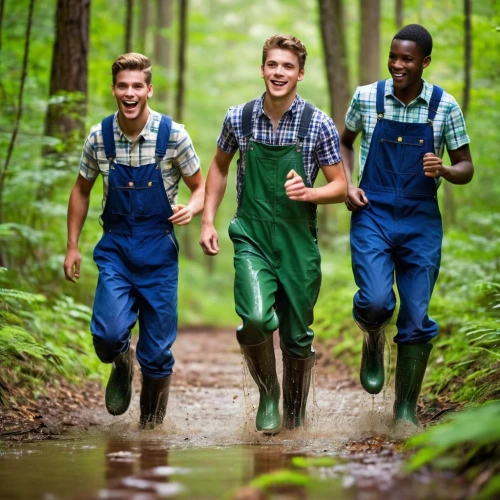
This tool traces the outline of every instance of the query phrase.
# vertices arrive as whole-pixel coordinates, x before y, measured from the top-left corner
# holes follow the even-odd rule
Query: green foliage
[[[287,470],[279,470],[267,474],[263,474],[257,477],[250,482],[251,487],[266,491],[282,486],[298,486],[305,487],[310,483],[310,479],[301,473]]]
[[[486,475],[489,479],[475,498],[492,498],[500,495],[500,483],[495,475],[500,473],[500,428],[498,424],[500,417],[500,401],[492,401],[480,407],[467,411],[459,412],[448,417],[444,423],[429,428],[423,433],[413,437],[407,442],[408,449],[417,450],[406,465],[407,472],[412,472],[426,465],[442,469],[458,471],[467,471],[467,477],[469,481],[473,481],[480,475]]]
[[[102,370],[90,346],[90,335],[88,328],[91,311],[87,306],[76,304],[71,297],[62,296],[52,302],[40,294],[34,294],[18,290],[0,288],[0,400],[6,401],[4,391],[13,391],[18,384],[38,391],[54,376],[61,376],[73,383],[78,383],[85,377],[95,378],[102,376]]]

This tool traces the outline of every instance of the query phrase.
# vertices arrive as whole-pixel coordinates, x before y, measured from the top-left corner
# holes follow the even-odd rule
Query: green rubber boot
[[[260,394],[260,399],[256,419],[256,429],[270,435],[279,433],[281,426],[281,419],[279,411],[280,388],[277,376],[274,349],[273,336],[258,345],[246,345],[240,344],[241,351],[245,357],[251,376],[256,383]]]
[[[171,375],[160,379],[154,379],[143,374],[142,382],[142,386],[140,398],[140,408],[141,412],[140,416],[139,425],[141,429],[153,429],[162,423],[165,415],[168,401],[171,379]]]
[[[362,328],[364,335],[362,351],[362,357],[360,373],[360,379],[362,387],[370,394],[378,394],[382,390],[384,383],[384,358],[385,336],[385,325],[375,329],[368,329]]]
[[[395,421],[402,420],[407,420],[418,426],[418,421],[416,413],[416,406],[430,353],[432,349],[432,344],[427,343],[425,344],[398,344],[398,353],[396,369],[395,390],[394,417]]]
[[[129,407],[131,399],[132,393],[133,363],[134,355],[134,349],[129,347],[128,351],[121,353],[113,360],[111,372],[106,388],[105,397],[106,408],[110,414],[116,416],[125,413]]]
[[[302,359],[289,357],[283,354],[283,413],[284,427],[287,429],[292,429],[303,426],[305,421],[306,407],[311,379],[312,369],[315,363],[315,353],[311,357]]]

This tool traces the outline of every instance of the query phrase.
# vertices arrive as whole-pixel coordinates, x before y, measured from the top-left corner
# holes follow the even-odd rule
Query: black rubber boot
[[[292,429],[303,426],[305,421],[306,407],[311,379],[312,369],[315,363],[315,353],[311,356],[303,359],[289,357],[283,354],[283,415],[284,427],[287,429]]]
[[[154,379],[143,374],[142,377],[142,387],[140,397],[140,409],[141,411],[139,425],[141,429],[153,429],[162,423],[165,415],[167,406],[171,379],[171,375],[160,379]]]
[[[394,417],[395,421],[402,420],[407,420],[418,426],[418,421],[416,413],[416,407],[429,356],[432,349],[432,344],[427,343],[425,344],[398,344],[398,353],[396,369],[395,390]]]
[[[273,337],[271,336],[268,340],[256,345],[246,345],[240,344],[241,351],[246,360],[250,374],[257,385],[260,396],[259,405],[256,418],[256,429],[266,434],[277,434],[281,428],[281,419],[279,411],[280,388],[276,370],[276,363],[274,349]]]
[[[363,388],[370,394],[379,394],[383,387],[385,377],[384,370],[385,325],[372,329],[362,326],[358,323],[364,334],[362,350],[362,356],[360,374],[360,381]]]
[[[106,387],[105,398],[106,408],[110,414],[116,416],[125,413],[129,407],[132,394],[132,386],[134,350],[130,347],[127,351],[122,353],[113,359],[111,373]]]

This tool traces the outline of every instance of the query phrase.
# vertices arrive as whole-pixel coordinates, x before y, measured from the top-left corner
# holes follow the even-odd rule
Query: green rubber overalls
[[[302,115],[296,142],[292,145],[276,146],[256,142],[252,137],[251,119],[254,101],[246,104],[243,114],[243,135],[250,137],[246,152],[245,175],[242,195],[236,214],[229,227],[229,234],[234,246],[235,285],[234,290],[236,311],[243,321],[237,332],[237,337],[253,378],[259,387],[261,397],[257,417],[256,429],[269,433],[278,432],[280,427],[279,404],[280,391],[276,375],[274,349],[272,339],[273,332],[279,327],[281,349],[283,353],[284,369],[283,389],[285,426],[289,428],[297,427],[303,424],[311,370],[314,360],[314,352],[311,347],[313,336],[310,326],[313,321],[313,309],[317,299],[321,282],[320,256],[317,243],[316,207],[309,203],[289,200],[284,185],[292,168],[308,184],[303,165],[302,144],[308,130],[314,107],[307,102]]]
[[[274,146],[257,142],[250,138],[246,153],[245,173],[242,197],[235,218],[230,222],[229,233],[235,249],[235,295],[236,311],[243,321],[242,327],[238,330],[238,341],[242,344],[255,344],[267,340],[279,326],[282,348],[288,355],[299,358],[308,358],[311,354],[313,310],[319,292],[321,280],[320,257],[317,242],[316,210],[313,204],[290,200],[286,194],[284,185],[288,174],[292,169],[303,178],[307,186],[302,154],[302,143],[307,131],[311,115],[305,112],[301,115],[308,123],[301,123],[295,145]]]

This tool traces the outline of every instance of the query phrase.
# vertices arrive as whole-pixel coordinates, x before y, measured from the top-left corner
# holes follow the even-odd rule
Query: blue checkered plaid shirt
[[[332,119],[316,107],[309,126],[308,133],[303,142],[303,154],[305,174],[309,185],[313,186],[320,168],[339,163],[341,159],[339,136]],[[271,121],[263,109],[264,94],[255,101],[252,119],[252,138],[257,142],[273,145],[286,145],[295,144],[301,117],[306,101],[297,95],[292,104],[282,117],[274,134]],[[229,108],[226,114],[220,134],[217,141],[217,146],[223,151],[230,154],[239,149],[240,156],[237,162],[238,166],[237,175],[237,201],[241,200],[245,167],[245,155],[249,138],[242,136],[242,115],[244,104]]]
[[[376,101],[377,82],[364,86],[358,87],[353,97],[346,115],[346,127],[353,132],[362,132],[360,151],[360,164],[359,181],[363,172],[375,126],[377,122]],[[466,129],[464,118],[461,110],[455,99],[444,91],[433,123],[434,143],[436,156],[442,157],[445,144],[448,150],[455,150],[470,142]],[[385,109],[384,118],[405,123],[427,123],[429,104],[434,86],[423,81],[422,93],[406,106],[394,96],[393,79],[387,79],[385,86]]]

